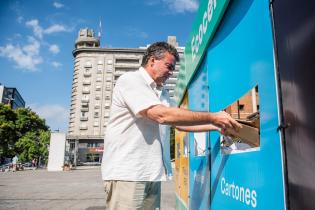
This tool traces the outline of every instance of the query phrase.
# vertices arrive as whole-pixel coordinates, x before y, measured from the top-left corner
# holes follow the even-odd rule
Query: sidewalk
[[[103,186],[101,178],[100,167],[80,167],[76,170],[61,172],[48,172],[45,170],[33,170],[13,172],[0,172],[0,209],[10,210],[13,209],[27,209],[32,210],[36,209],[51,210],[59,210],[63,209],[70,210],[97,210],[104,209],[104,197]],[[162,193],[161,210],[173,210],[175,206],[175,201],[174,182],[163,182],[162,187]]]

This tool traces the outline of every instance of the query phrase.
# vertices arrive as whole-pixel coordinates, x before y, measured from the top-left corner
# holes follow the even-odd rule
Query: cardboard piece
[[[259,129],[255,127],[247,125],[241,121],[237,121],[242,124],[243,127],[237,131],[235,131],[232,129],[227,129],[227,135],[235,138],[235,137],[240,139],[242,142],[250,145],[253,147],[258,147],[260,144],[260,138]]]

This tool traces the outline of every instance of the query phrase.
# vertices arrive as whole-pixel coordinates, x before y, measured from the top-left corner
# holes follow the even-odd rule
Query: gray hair
[[[160,60],[164,58],[166,52],[167,52],[173,55],[178,63],[179,59],[179,55],[175,47],[174,47],[166,42],[157,42],[155,43],[154,43],[148,47],[144,54],[141,65],[143,67],[145,67],[151,57],[153,57],[158,60]]]

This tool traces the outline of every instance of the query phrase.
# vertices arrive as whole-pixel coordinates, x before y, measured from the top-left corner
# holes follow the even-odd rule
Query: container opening
[[[259,97],[258,86],[255,86],[244,95],[223,110],[230,114],[235,120],[242,124],[243,128],[238,131],[237,132],[231,129],[228,129],[225,135],[221,135],[220,138],[221,152],[225,154],[231,154],[236,153],[256,151],[260,149],[260,120],[259,101]]]

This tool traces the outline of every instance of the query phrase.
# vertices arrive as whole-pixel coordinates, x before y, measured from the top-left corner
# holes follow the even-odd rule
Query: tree
[[[13,110],[7,105],[0,104],[0,152],[1,162],[4,157],[12,157],[17,153],[20,157],[20,161],[30,161],[34,159],[47,163],[49,140],[50,136],[49,127],[45,124],[45,120],[40,118],[38,115],[29,108],[20,108]]]
[[[38,115],[29,108],[19,108],[15,110],[17,116],[16,125],[16,130],[18,133],[19,138],[25,135],[27,132],[32,131],[43,130],[47,131],[48,130],[48,126],[45,124],[45,120],[40,118]]]
[[[20,108],[16,110],[17,117],[16,124],[16,128],[17,134],[19,138],[15,145],[16,146],[16,150],[20,156],[20,161],[30,161],[36,159],[39,164],[42,161],[46,162],[48,155],[49,136],[48,127],[45,123],[45,120],[41,119],[38,115],[29,108]]]
[[[28,132],[17,141],[15,145],[17,150],[19,154],[20,159],[22,162],[29,161],[36,159],[38,163],[47,163],[48,152],[49,140],[50,135],[49,131],[39,130],[35,131],[30,131]]]
[[[38,163],[44,163],[46,166],[48,163],[49,148],[50,138],[50,131],[47,131],[41,130],[39,134],[40,134],[39,155],[40,154],[38,159],[39,159]]]
[[[15,122],[17,118],[17,116],[15,112],[7,105],[1,104],[0,102],[0,152],[1,162],[4,157],[9,157],[14,155],[14,145],[17,139],[17,137],[15,129]]]

